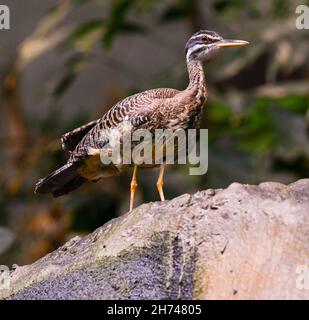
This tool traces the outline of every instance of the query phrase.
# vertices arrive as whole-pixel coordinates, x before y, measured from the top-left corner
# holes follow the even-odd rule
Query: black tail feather
[[[83,184],[87,180],[82,177],[77,173],[76,174],[76,170],[80,165],[80,163],[71,163],[65,165],[53,172],[49,175],[43,179],[39,180],[35,187],[35,193],[39,193],[43,194],[48,193],[52,193],[54,197],[57,197],[65,194],[77,188]]]
[[[66,184],[60,187],[56,190],[52,192],[52,193],[54,197],[58,197],[66,194],[75,189],[76,189],[86,182],[86,179],[80,176],[76,176],[76,177]]]

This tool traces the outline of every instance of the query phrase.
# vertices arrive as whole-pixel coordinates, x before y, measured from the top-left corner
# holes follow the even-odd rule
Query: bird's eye
[[[206,36],[205,36],[201,39],[205,42],[209,41],[208,40],[208,37]]]

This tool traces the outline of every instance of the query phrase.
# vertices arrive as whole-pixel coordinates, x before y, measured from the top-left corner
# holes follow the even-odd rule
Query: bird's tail
[[[39,180],[35,187],[35,193],[45,194],[46,193],[52,193],[53,197],[58,197],[62,195],[66,194],[75,189],[81,186],[86,180],[86,179],[80,176],[75,170],[81,165],[78,163],[71,163],[65,165],[61,167],[44,178]]]

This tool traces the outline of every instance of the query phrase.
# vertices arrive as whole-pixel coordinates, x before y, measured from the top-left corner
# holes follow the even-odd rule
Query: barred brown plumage
[[[121,173],[128,165],[118,164],[105,165],[101,161],[99,151],[108,144],[111,137],[108,129],[118,128],[122,129],[124,121],[129,122],[131,132],[144,127],[152,132],[156,129],[183,129],[198,128],[204,104],[207,98],[207,93],[202,63],[221,47],[245,45],[249,42],[238,40],[224,40],[217,32],[202,30],[191,36],[186,45],[185,52],[189,78],[189,84],[185,90],[180,91],[175,89],[165,88],[154,89],[132,95],[119,102],[103,115],[103,117],[65,134],[61,138],[63,149],[70,152],[70,157],[65,165],[38,182],[35,189],[35,193],[52,193],[55,197],[65,194],[78,187],[87,180],[97,181],[99,179]],[[131,164],[134,168],[131,186],[130,211],[133,207],[134,196],[137,185],[137,164]],[[164,165],[161,165],[157,187],[162,201],[164,200],[163,181]],[[153,163],[152,167],[159,166]]]

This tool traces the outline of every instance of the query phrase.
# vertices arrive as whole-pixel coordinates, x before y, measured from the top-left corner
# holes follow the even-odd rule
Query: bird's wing
[[[164,88],[155,89],[139,93],[128,97],[122,100],[115,105],[106,113],[103,116],[90,130],[82,139],[71,154],[69,162],[73,162],[81,160],[89,155],[89,150],[97,149],[101,149],[109,142],[108,133],[104,134],[105,130],[116,128],[126,120],[129,121],[136,127],[148,121],[149,117],[149,110],[151,110],[156,101],[173,97],[180,92],[176,89]]]
[[[81,140],[100,120],[101,119],[97,119],[88,123],[69,132],[62,135],[61,137],[61,141],[63,150],[68,151],[73,151]]]

